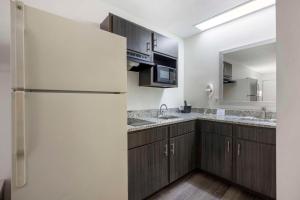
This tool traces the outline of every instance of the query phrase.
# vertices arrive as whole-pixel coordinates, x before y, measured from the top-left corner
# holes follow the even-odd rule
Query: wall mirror
[[[247,103],[255,102],[270,103],[276,103],[276,40],[269,40],[261,42],[220,52],[220,99],[222,103],[236,103],[240,102]]]

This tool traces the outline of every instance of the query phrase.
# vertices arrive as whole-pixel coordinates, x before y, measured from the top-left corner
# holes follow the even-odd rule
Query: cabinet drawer
[[[232,124],[220,123],[216,123],[215,128],[215,132],[218,134],[226,136],[232,137],[233,133],[233,128]]]
[[[237,138],[249,140],[268,144],[276,144],[276,130],[275,128],[271,128],[255,127],[247,126],[237,125],[235,130],[236,136]]]
[[[194,121],[187,121],[189,122],[185,122],[171,125],[170,128],[170,137],[174,137],[185,134],[195,131],[196,127],[196,122]]]
[[[166,139],[168,135],[168,126],[165,126],[161,127],[153,128],[135,132],[129,133],[128,134],[128,149],[129,149],[144,145],[158,141]]]

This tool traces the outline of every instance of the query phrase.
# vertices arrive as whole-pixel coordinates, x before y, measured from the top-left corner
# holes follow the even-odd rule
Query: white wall
[[[10,177],[11,171],[11,136],[10,132],[11,128],[10,121],[10,107],[11,109],[10,102],[10,73],[7,71],[0,71],[0,179],[2,178],[6,178]]]
[[[98,0],[88,0],[90,1],[75,0],[71,1],[67,0],[54,0],[50,1],[44,0],[39,1],[33,0],[22,0],[27,4],[65,17],[83,21],[93,22],[97,25],[111,12],[148,28],[166,35],[175,39],[179,42],[179,87],[174,89],[147,88],[138,86],[138,73],[134,72],[128,72],[128,110],[145,109],[159,108],[160,104],[165,103],[170,107],[177,107],[183,103],[183,81],[184,75],[183,64],[183,51],[184,53],[183,40],[163,30],[159,29],[152,24],[148,23],[142,19],[136,17],[115,7]]]
[[[261,75],[261,79],[262,85],[261,85],[263,93],[263,101],[276,101],[276,73],[265,73]]]
[[[213,105],[219,105],[216,101],[218,99],[219,89],[219,52],[261,41],[271,39],[276,37],[276,30],[275,8],[271,7],[244,17],[237,20],[215,28],[193,36],[184,40],[185,52],[184,93],[184,97],[195,107],[205,107],[209,105],[207,95],[204,89],[208,83],[213,83],[216,89],[214,94],[214,98],[211,103]]]
[[[300,0],[277,0],[277,65],[277,135],[277,200],[300,200],[300,192],[299,188],[300,184],[300,147],[299,143],[300,139],[299,126],[300,106],[299,102],[300,96],[300,81],[299,77],[300,71],[300,57],[299,59],[300,51],[300,20]]]

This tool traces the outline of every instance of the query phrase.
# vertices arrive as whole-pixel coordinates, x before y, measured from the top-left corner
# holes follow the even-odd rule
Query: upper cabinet
[[[100,28],[127,38],[127,59],[130,61],[128,66],[130,71],[135,71],[139,72],[139,86],[150,87],[170,88],[177,87],[177,82],[178,72],[177,68],[178,46],[177,41],[157,33],[146,28],[126,20],[110,13],[109,16],[100,24]]]
[[[169,38],[160,34],[154,32],[152,35],[152,39],[153,51],[159,53],[177,58],[178,56],[178,45],[177,41]]]
[[[152,31],[149,30],[143,27],[128,21],[122,18],[112,14],[108,14],[110,15],[100,24],[100,28],[107,31],[114,33],[127,38],[127,53],[128,59],[137,62],[147,64],[153,64],[153,54],[151,49],[152,43]]]
[[[145,28],[125,20],[117,16],[111,15],[112,21],[112,28],[111,32],[118,34],[127,38],[127,49],[129,50],[138,52],[149,55],[151,54],[151,35],[153,33],[149,30]]]
[[[130,50],[138,52],[145,54],[150,55],[152,54],[151,49],[151,31],[142,27],[141,27],[129,22],[127,22],[126,30],[127,40],[127,46],[128,50]]]
[[[127,38],[127,46],[128,50],[147,55],[152,55],[153,53],[157,53],[176,58],[178,57],[178,44],[176,40],[172,39],[141,26],[126,20],[110,13],[108,17],[100,24],[100,28],[107,31],[120,35]]]

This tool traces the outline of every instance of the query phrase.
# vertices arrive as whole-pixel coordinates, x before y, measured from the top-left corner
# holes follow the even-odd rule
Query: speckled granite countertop
[[[178,118],[172,119],[165,119],[140,117],[139,119],[146,120],[152,122],[154,122],[154,124],[143,125],[139,126],[132,126],[128,125],[128,132],[131,132],[150,128],[155,127],[167,125],[181,122],[199,119],[202,120],[206,120],[213,121],[230,123],[235,124],[239,124],[246,125],[263,127],[272,128],[276,128],[276,120],[267,120],[251,117],[227,116],[229,115],[223,116],[219,116],[212,114],[190,113],[186,114],[182,114],[178,113],[174,114],[171,115],[175,115],[179,117]]]

